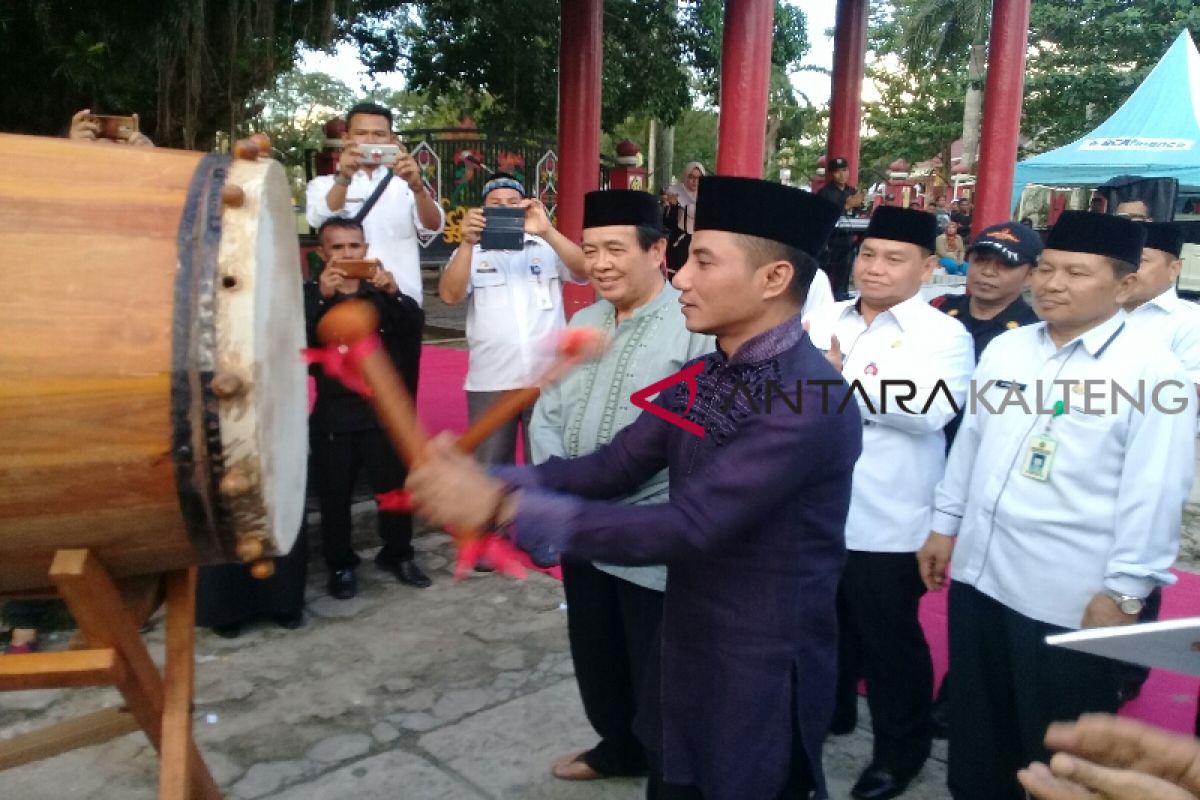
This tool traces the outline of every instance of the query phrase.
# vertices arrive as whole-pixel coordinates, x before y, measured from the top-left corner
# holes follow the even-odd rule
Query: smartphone
[[[138,132],[138,126],[136,118],[132,116],[98,115],[90,115],[90,119],[98,125],[97,137],[112,140],[125,141]]]
[[[346,277],[359,279],[372,280],[381,264],[378,259],[336,259],[331,262],[329,266],[335,266],[343,271]]]
[[[360,160],[365,165],[372,165],[391,166],[395,164],[400,152],[399,144],[363,144],[359,146]]]
[[[485,226],[481,236],[480,244],[481,250],[522,250],[524,246],[525,209],[498,206],[496,207],[484,207]]]

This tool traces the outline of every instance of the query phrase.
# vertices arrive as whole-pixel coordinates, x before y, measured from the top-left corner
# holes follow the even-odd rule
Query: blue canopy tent
[[[1200,189],[1200,53],[1185,29],[1143,82],[1114,114],[1093,131],[1077,141],[1017,163],[1014,182],[1014,206],[1028,183],[1055,186],[1097,186],[1116,176],[1129,175],[1177,179],[1180,189]]]

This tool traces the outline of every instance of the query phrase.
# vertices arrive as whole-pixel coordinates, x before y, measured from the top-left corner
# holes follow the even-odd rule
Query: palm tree
[[[905,65],[909,70],[919,70],[928,58],[938,62],[947,62],[959,58],[964,52],[968,53],[968,86],[964,100],[962,163],[970,170],[974,167],[978,151],[983,99],[983,86],[986,73],[986,59],[991,0],[906,0],[895,4],[897,17],[900,23]]]

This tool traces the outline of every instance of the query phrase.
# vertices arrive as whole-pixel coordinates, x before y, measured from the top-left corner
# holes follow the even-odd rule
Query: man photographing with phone
[[[347,144],[340,156],[336,174],[315,177],[307,187],[306,217],[313,229],[318,229],[329,219],[335,217],[354,219],[363,226],[369,257],[378,258],[386,270],[394,276],[401,291],[420,305],[423,297],[418,236],[434,236],[443,229],[444,215],[438,202],[426,189],[418,166],[392,131],[391,110],[375,104],[359,103],[347,113]],[[399,151],[390,167],[381,160],[364,158],[364,149],[374,145],[398,145]]]
[[[448,304],[468,303],[466,328],[469,350],[469,363],[465,385],[469,417],[473,422],[503,392],[531,386],[553,359],[553,346],[546,339],[565,326],[562,281],[588,282],[582,249],[554,228],[540,200],[526,198],[523,184],[505,173],[495,173],[483,188],[483,207],[468,210],[462,222],[462,242],[445,267],[439,283],[439,297]],[[517,425],[515,420],[487,440],[474,452],[482,463],[514,463]],[[523,228],[515,242],[496,241],[496,224],[516,221],[495,219],[495,212],[509,210],[523,215]],[[531,463],[527,432],[522,439],[525,463]],[[532,408],[522,414],[522,428],[527,431]]]
[[[312,451],[312,474],[320,504],[322,551],[328,570],[328,592],[337,599],[349,599],[357,593],[356,568],[360,560],[352,548],[350,506],[357,473],[363,468],[373,493],[382,494],[402,486],[406,473],[367,401],[319,368],[311,370],[317,384],[317,399],[309,422]],[[413,298],[401,290],[387,268],[372,269],[372,278],[358,278],[367,248],[361,225],[351,220],[331,217],[319,230],[321,254],[326,264],[318,279],[305,284],[306,318],[309,344],[319,346],[315,328],[328,310],[346,299],[356,298],[370,303],[380,316],[380,341],[410,392],[416,392],[416,375],[413,352],[419,352],[424,313]],[[416,588],[427,588],[431,582],[414,561],[412,515],[381,510],[378,515],[378,527],[383,546],[375,559],[377,567],[394,575],[400,583]]]

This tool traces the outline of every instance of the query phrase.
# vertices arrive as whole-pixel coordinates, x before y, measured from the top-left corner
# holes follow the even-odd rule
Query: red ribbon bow
[[[329,344],[321,348],[307,348],[301,351],[306,363],[319,365],[328,377],[338,380],[349,389],[364,397],[372,397],[372,392],[359,372],[359,363],[382,345],[378,335],[373,335],[350,345]]]
[[[544,573],[561,580],[561,569],[557,567],[547,569],[539,567],[533,563],[529,556],[504,537],[492,532],[472,537],[463,536],[460,530],[448,529],[457,546],[454,574],[455,580],[462,580],[482,561],[498,572],[522,580],[526,578],[529,569]],[[380,512],[411,513],[413,509],[411,496],[406,489],[397,489],[375,496]]]

